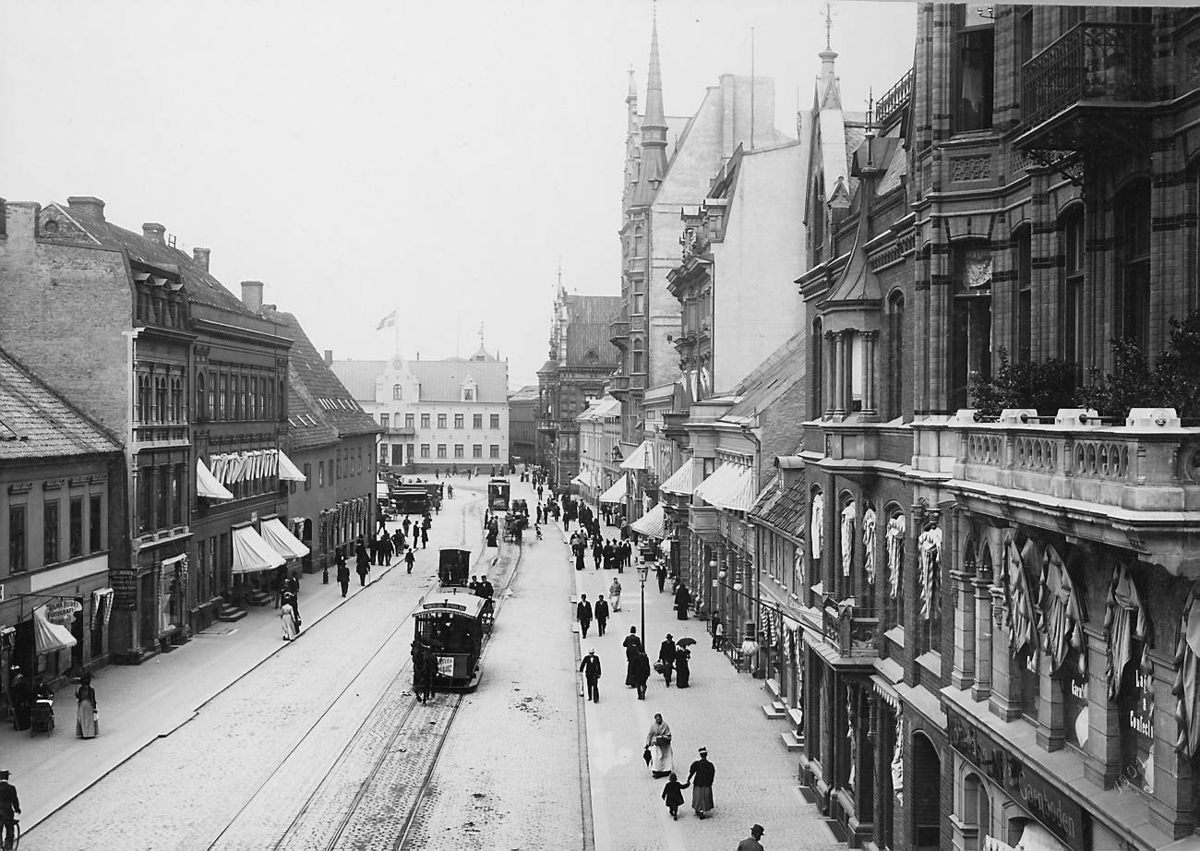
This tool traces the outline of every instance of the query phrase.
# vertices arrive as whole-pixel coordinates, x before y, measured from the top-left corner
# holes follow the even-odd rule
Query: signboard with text
[[[69,625],[74,620],[76,613],[81,612],[83,608],[81,603],[75,600],[55,600],[47,605],[47,619],[52,623],[62,625]]]

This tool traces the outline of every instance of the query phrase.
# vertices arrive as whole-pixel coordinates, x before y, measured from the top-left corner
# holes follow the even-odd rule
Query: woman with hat
[[[77,706],[76,732],[78,737],[86,739],[94,738],[98,733],[98,715],[95,691],[91,684],[93,675],[89,672],[85,672],[80,679],[80,684],[76,692]]]
[[[656,713],[647,735],[646,746],[651,752],[652,758],[649,766],[654,778],[660,778],[669,776],[673,769],[672,734],[670,727],[663,719],[662,713]]]

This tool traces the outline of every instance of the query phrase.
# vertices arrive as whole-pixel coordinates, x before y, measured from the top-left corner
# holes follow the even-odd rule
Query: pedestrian
[[[663,593],[665,589],[665,581],[667,577],[667,568],[665,564],[660,561],[657,566],[656,571],[656,577],[659,589],[659,593]]]
[[[759,841],[765,832],[763,827],[758,824],[754,824],[751,829],[751,837],[741,841],[737,847],[736,851],[764,851],[764,846]]]
[[[287,569],[286,565],[280,565],[275,569],[274,586],[276,591],[274,608],[279,609],[282,603],[282,598],[286,590]]]
[[[399,553],[407,549],[407,544],[406,537],[402,534],[400,529],[398,528],[392,532],[393,553]]]
[[[690,684],[690,650],[681,641],[677,644],[675,657],[676,679],[676,684],[679,689],[688,688]]]
[[[583,659],[580,666],[580,671],[584,673],[587,684],[587,697],[594,702],[599,703],[598,681],[601,676],[601,663],[593,647]]]
[[[689,784],[680,784],[676,775],[673,771],[669,777],[669,779],[662,792],[662,797],[673,819],[677,821],[678,815],[678,808],[683,805],[685,801],[682,790],[687,788]]]
[[[85,672],[80,679],[80,684],[76,692],[77,704],[77,714],[76,729],[77,737],[87,739],[94,738],[98,733],[98,717],[95,691],[91,684],[93,675],[89,672]]]
[[[411,574],[415,561],[414,551],[412,549],[408,549],[404,558],[406,565],[408,574]]]
[[[422,665],[423,675],[419,690],[419,694],[422,702],[428,702],[433,696],[435,677],[438,672],[438,658],[432,649],[427,647],[422,650],[423,667]]]
[[[370,568],[370,562],[365,548],[360,538],[357,545],[356,552],[356,571],[360,578],[360,586],[366,586]]]
[[[341,595],[344,599],[347,594],[350,577],[350,572],[344,552],[340,548],[337,552],[336,561],[337,566],[336,577],[341,589]]]
[[[378,541],[372,536],[368,536],[368,545],[369,549],[370,563],[374,565],[379,563]]]
[[[410,530],[411,522],[407,514],[406,514],[403,520],[401,527],[403,530],[403,537],[407,537]]]
[[[285,582],[286,595],[290,595],[293,608],[298,620],[300,616],[298,604],[299,590],[300,592],[299,580],[295,574],[291,574]]]
[[[662,713],[656,713],[653,721],[649,728],[646,740],[646,747],[651,750],[651,758],[650,769],[654,778],[668,777],[673,770],[672,733],[670,727],[663,719]]]
[[[577,605],[577,619],[580,625],[582,638],[586,638],[593,616],[593,612],[592,607],[585,594],[580,594],[580,600]]]
[[[626,685],[629,687],[635,687],[634,676],[634,661],[638,653],[642,651],[642,646],[640,638],[636,635],[636,627],[630,626],[630,635],[627,635],[623,641],[623,646],[626,652],[627,664],[627,670]]]
[[[594,608],[594,615],[597,623],[598,635],[603,636],[606,630],[606,624],[610,614],[608,602],[604,599],[604,595],[600,594]]]
[[[285,641],[291,641],[299,635],[300,620],[295,608],[295,597],[290,593],[285,595],[283,604],[281,608],[281,619],[283,631],[283,636]]]
[[[13,708],[14,730],[21,731],[30,729],[32,725],[32,716],[33,696],[28,678],[23,673],[18,665],[11,665],[10,670],[10,684],[9,688]]]
[[[660,670],[664,677],[666,686],[670,687],[676,656],[676,647],[673,638],[671,634],[667,634],[665,640],[661,643],[658,659],[659,665],[656,666],[656,670]]]
[[[14,844],[15,822],[15,815],[22,813],[16,788],[10,781],[10,772],[6,770],[0,770],[0,833],[2,837],[4,849],[12,849]]]
[[[602,544],[599,538],[596,538],[592,547],[592,552],[595,569],[601,569],[604,553]]]
[[[715,776],[715,765],[708,760],[708,753],[706,747],[700,747],[699,752],[699,758],[692,763],[689,770],[688,780],[692,785],[692,806],[698,818],[703,819],[710,810],[715,807],[712,789]]]
[[[685,584],[681,582],[675,594],[674,602],[674,606],[677,612],[677,620],[688,620],[688,608],[691,602],[691,596]]]
[[[413,542],[412,546],[415,548],[419,542],[422,529],[420,522],[414,522],[412,528]]]
[[[621,610],[620,603],[622,588],[617,577],[614,576],[613,580],[609,588],[609,595],[612,606],[612,611],[616,612]]]
[[[647,655],[639,644],[636,649],[636,653],[630,664],[629,678],[637,692],[637,699],[645,700],[648,682],[651,672],[651,665]]]
[[[393,548],[390,536],[385,529],[380,537],[378,546],[382,555],[382,563],[386,566],[390,566],[393,554]]]
[[[422,549],[426,549],[428,541],[428,532],[427,528],[422,528],[421,533],[421,541]]]
[[[712,649],[719,651],[723,649],[723,623],[720,614],[714,610],[711,617]]]

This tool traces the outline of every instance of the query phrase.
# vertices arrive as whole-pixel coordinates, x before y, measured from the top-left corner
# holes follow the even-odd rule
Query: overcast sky
[[[101,0],[3,0],[0,11],[0,195],[10,200],[62,201],[75,194],[101,197],[109,220],[137,232],[145,221],[161,221],[183,249],[211,247],[213,273],[237,294],[246,278],[266,281],[265,300],[297,315],[317,348],[360,359],[386,357],[396,346],[393,333],[373,331],[382,316],[399,306],[401,348],[408,357],[436,358],[473,353],[482,321],[487,348],[509,359],[512,388],[532,382],[547,353],[551,306],[558,264],[568,291],[618,295],[620,206],[628,67],[632,66],[643,106],[653,5],[647,0],[512,0],[333,2],[302,0]],[[752,27],[756,73],[776,79],[777,127],[793,136],[797,101],[810,106],[825,37],[824,4],[805,0],[661,0],[657,8],[665,107],[669,115],[691,115],[722,73],[750,74]],[[870,86],[879,96],[911,66],[916,8],[904,2],[834,2],[832,36],[846,109],[863,110]]]

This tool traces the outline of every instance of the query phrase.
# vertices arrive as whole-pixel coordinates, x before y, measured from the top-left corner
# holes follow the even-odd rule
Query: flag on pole
[[[396,325],[397,311],[395,308],[394,310],[382,318],[377,326],[376,331],[395,326]]]

